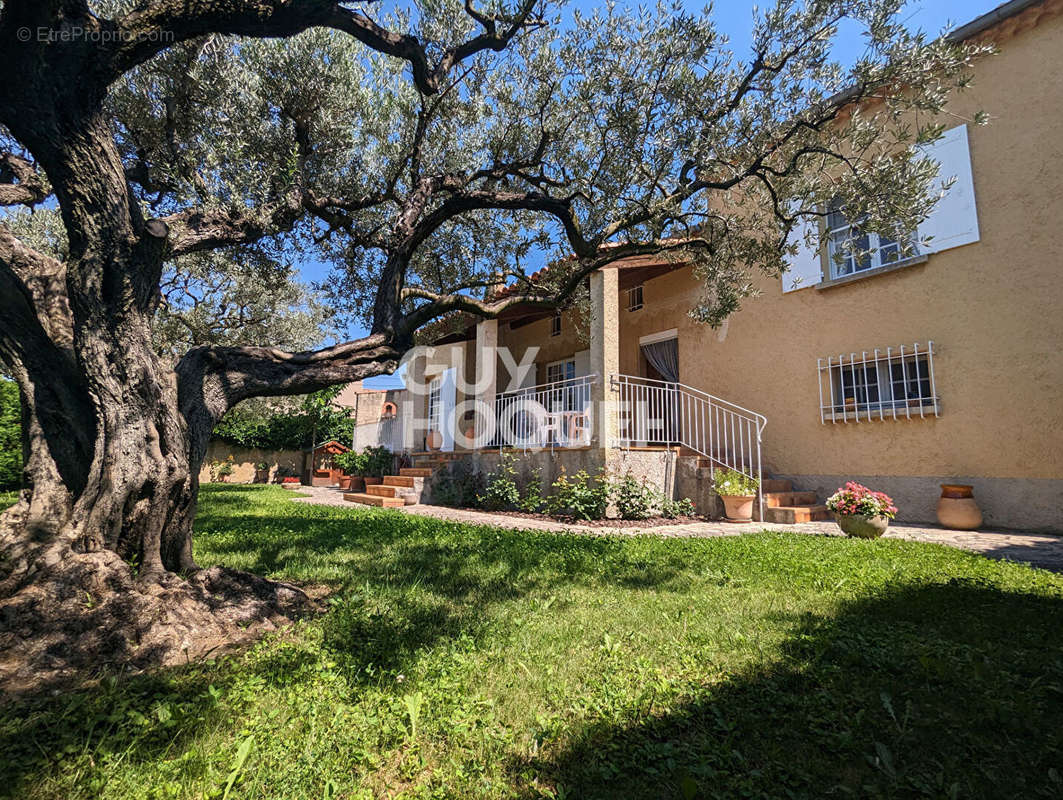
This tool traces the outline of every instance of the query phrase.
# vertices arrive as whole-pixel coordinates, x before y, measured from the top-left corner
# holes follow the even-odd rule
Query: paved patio
[[[766,527],[773,530],[818,535],[841,536],[835,522],[817,522],[788,525],[749,523],[704,522],[657,526],[618,527],[577,525],[548,520],[508,516],[497,514],[427,505],[415,505],[402,508],[398,512],[462,523],[488,525],[520,530],[541,530],[594,535],[651,535],[680,538],[705,538],[719,536],[732,536],[763,531]],[[992,557],[1028,564],[1057,572],[1063,572],[1063,536],[1015,531],[956,531],[933,526],[893,523],[884,537],[948,545]],[[299,502],[350,507],[354,505],[343,500],[342,491],[326,487],[301,487],[301,492],[309,496],[292,498]]]

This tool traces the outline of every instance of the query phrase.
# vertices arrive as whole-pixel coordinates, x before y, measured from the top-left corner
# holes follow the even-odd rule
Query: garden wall
[[[227,480],[231,483],[274,483],[279,482],[278,469],[290,468],[295,475],[302,477],[304,464],[304,453],[294,450],[268,450],[241,447],[221,441],[212,441],[208,446],[207,455],[199,476],[200,483],[212,482],[211,466],[218,462],[229,462],[234,470]],[[268,476],[265,480],[257,474],[256,463],[264,462],[270,465]]]

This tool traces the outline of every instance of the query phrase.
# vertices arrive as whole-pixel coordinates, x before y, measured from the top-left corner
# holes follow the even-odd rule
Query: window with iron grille
[[[643,308],[643,285],[640,284],[627,290],[627,311],[636,311]]]
[[[846,214],[839,201],[835,200],[829,206],[826,221],[830,274],[833,279],[895,263],[912,254],[908,237],[899,234],[894,238],[883,234],[863,231],[860,226],[861,220],[852,221]],[[909,245],[909,253],[904,255],[904,245]]]
[[[937,395],[934,371],[934,344],[929,340],[926,344],[917,343],[830,356],[818,359],[821,423],[844,423],[877,420],[940,417],[940,399]]]
[[[552,318],[550,336],[556,336],[560,335],[562,328],[562,318],[560,312]]]

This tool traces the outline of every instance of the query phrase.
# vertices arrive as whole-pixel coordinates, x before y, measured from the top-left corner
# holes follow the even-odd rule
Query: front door
[[[640,373],[647,380],[636,410],[636,426],[641,444],[656,446],[674,445],[681,440],[678,401],[678,338],[663,340],[640,342]]]

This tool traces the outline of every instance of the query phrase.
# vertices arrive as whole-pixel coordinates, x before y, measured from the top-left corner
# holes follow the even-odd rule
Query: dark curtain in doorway
[[[677,339],[670,340],[655,342],[641,345],[641,349],[648,363],[659,372],[666,382],[679,382],[679,372]]]

